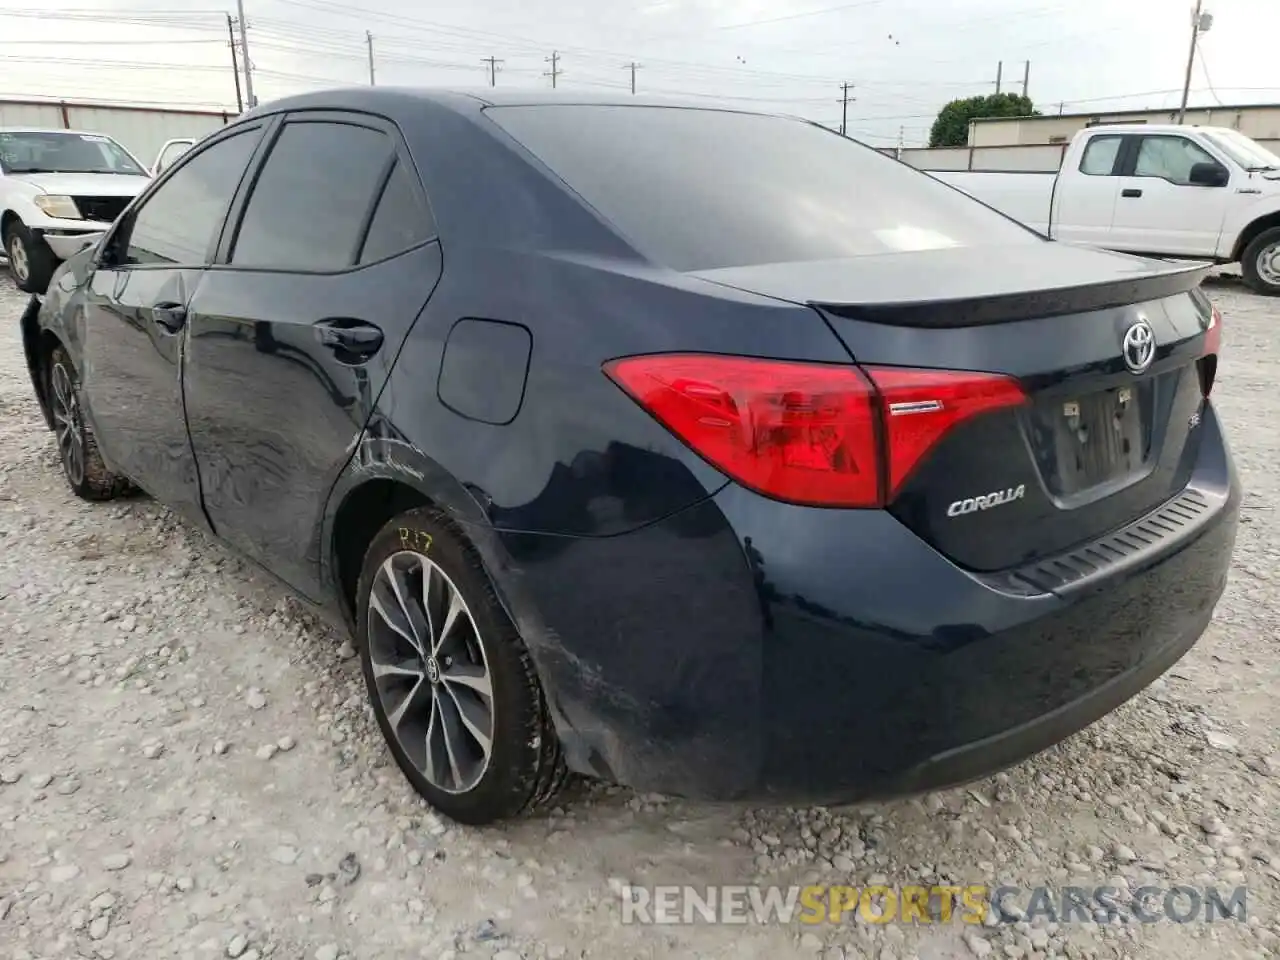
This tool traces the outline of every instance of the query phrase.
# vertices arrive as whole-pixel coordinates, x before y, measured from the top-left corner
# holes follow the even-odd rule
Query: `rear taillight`
[[[893,500],[912,471],[930,449],[958,424],[985,412],[1020,405],[1027,398],[1018,381],[999,375],[959,371],[872,367],[866,369],[879,391],[886,425],[888,501]]]
[[[1211,308],[1209,324],[1205,331],[1205,337],[1202,355],[1197,362],[1203,397],[1208,398],[1214,383],[1221,345],[1222,325],[1222,316],[1216,305]]]
[[[1016,381],[992,374],[880,367],[871,368],[719,356],[686,354],[633,357],[609,362],[604,371],[654,417],[709,462],[741,484],[776,499],[803,504],[839,507],[879,507],[893,499],[914,467],[958,423],[985,412],[1022,403],[1026,397]]]

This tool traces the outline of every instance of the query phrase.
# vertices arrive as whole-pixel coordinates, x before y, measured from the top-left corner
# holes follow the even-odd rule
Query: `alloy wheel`
[[[85,465],[83,430],[78,396],[64,363],[55,363],[52,369],[51,382],[53,390],[52,411],[55,423],[55,433],[65,471],[72,485],[77,487],[84,481]]]
[[[30,273],[29,257],[21,236],[15,233],[10,239],[8,255],[10,270],[15,279],[21,282],[27,281]]]
[[[491,680],[483,642],[468,606],[450,577],[427,556],[413,551],[400,551],[385,560],[372,581],[368,609],[368,638],[370,662],[378,699],[399,746],[417,770],[438,790],[455,794],[467,793],[479,783],[488,768],[494,737],[494,712]]]
[[[1256,260],[1256,266],[1259,277],[1269,284],[1280,287],[1280,241],[1276,241],[1259,251]]]

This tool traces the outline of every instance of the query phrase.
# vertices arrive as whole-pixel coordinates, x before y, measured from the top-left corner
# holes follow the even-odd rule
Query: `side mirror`
[[[1218,163],[1206,161],[1197,163],[1192,166],[1189,175],[1189,184],[1210,187],[1219,187],[1226,186],[1229,181],[1229,172]]]

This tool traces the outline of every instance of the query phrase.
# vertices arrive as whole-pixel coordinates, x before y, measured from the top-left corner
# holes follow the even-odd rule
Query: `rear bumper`
[[[778,504],[731,485],[709,500],[632,534],[595,540],[510,535],[505,540],[515,567],[500,583],[533,649],[572,767],[645,789],[707,799],[834,803],[935,789],[980,777],[1052,745],[1128,700],[1180,658],[1203,632],[1226,583],[1234,542],[1240,490],[1216,416],[1209,407],[1193,487],[1208,505],[1192,526],[1109,570],[1049,592],[1002,584],[956,567],[883,512],[821,510]]]

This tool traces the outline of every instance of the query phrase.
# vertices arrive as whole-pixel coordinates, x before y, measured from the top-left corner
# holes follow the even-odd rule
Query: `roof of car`
[[[695,109],[736,110],[722,105],[694,102],[686,98],[633,95],[623,92],[611,94],[585,92],[573,90],[477,88],[453,88],[386,86],[376,87],[359,86],[335,88],[305,93],[263,103],[244,116],[273,113],[285,110],[334,108],[375,109],[395,104],[406,106],[414,101],[425,102],[459,112],[476,112],[487,106],[507,106],[556,104],[678,107]]]

